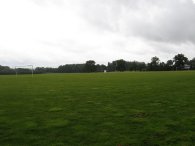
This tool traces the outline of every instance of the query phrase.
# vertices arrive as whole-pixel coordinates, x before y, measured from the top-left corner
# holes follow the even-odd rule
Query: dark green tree
[[[179,70],[183,69],[184,65],[188,62],[188,58],[186,57],[182,54],[180,54],[176,55],[173,59],[175,68],[177,71],[179,68]]]
[[[116,60],[116,70],[119,71],[125,71],[126,69],[126,61],[122,59],[118,60]]]
[[[166,70],[173,70],[173,60],[168,60],[166,63]]]
[[[148,64],[148,70],[150,70],[154,71],[159,70],[160,59],[159,58],[155,56],[156,57],[152,57],[151,59],[151,63]]]
[[[113,63],[109,62],[108,61],[107,69],[110,73],[111,72],[116,70],[116,65],[112,62]]]
[[[159,67],[160,72],[161,71],[166,70],[165,67],[166,69],[166,64],[164,62],[160,62]]]
[[[160,59],[159,58],[155,56],[156,57],[152,57],[151,59],[151,63],[155,66],[159,65],[160,61]]]
[[[62,65],[58,67],[57,71],[61,73],[75,73],[84,72],[84,70],[85,64],[65,64],[67,65]]]
[[[190,59],[190,65],[192,70],[195,70],[195,59],[194,57],[191,61]]]
[[[0,64],[0,74],[15,74],[15,70],[10,68],[11,67],[5,66],[1,66]]]
[[[95,61],[91,60],[87,60],[89,61],[86,61],[85,66],[85,71],[88,72],[95,72],[96,71],[96,67],[95,63],[96,65]]]
[[[144,62],[132,61],[133,62],[129,61],[131,62],[126,61],[126,70],[129,71],[142,71],[146,70],[146,64]]]
[[[102,65],[98,64],[96,66],[96,71],[99,72],[105,72],[103,71],[107,69],[107,67],[105,65],[101,64]]]

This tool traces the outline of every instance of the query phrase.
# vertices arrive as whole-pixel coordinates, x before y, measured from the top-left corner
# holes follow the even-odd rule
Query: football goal
[[[17,78],[18,74],[31,74],[33,78],[34,72],[34,70],[33,65],[26,65],[24,66],[15,66],[15,70],[16,76]]]

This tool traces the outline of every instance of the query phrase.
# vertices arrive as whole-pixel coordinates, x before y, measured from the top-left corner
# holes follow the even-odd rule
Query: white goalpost
[[[31,70],[32,78],[34,74],[34,70],[33,72],[34,68],[33,70],[33,65],[26,65],[24,66],[15,66],[15,70],[16,76],[17,77],[19,72],[17,71],[20,69],[26,69]]]

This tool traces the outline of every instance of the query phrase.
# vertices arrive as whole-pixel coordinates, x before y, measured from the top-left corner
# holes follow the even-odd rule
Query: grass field
[[[77,145],[100,146],[116,146],[120,145],[125,146],[136,145],[134,146],[172,145],[191,146],[195,145],[195,72],[189,71],[184,72],[145,72],[115,73],[73,74],[51,74],[35,75],[33,78],[29,75],[21,75],[16,78],[15,76],[0,76],[0,145],[16,145],[20,146],[29,145],[54,145],[58,146],[62,145],[73,146]]]

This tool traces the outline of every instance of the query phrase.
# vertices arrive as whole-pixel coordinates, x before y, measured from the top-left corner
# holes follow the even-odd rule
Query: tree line
[[[174,56],[172,60],[168,60],[167,62],[161,62],[159,58],[155,56],[151,58],[151,62],[149,63],[142,62],[136,61],[126,61],[122,59],[117,60],[110,62],[108,62],[107,66],[103,64],[98,64],[93,60],[89,60],[82,64],[70,64],[60,65],[60,66],[56,68],[46,67],[37,67],[32,71],[37,74],[48,73],[81,73],[98,72],[102,72],[106,71],[108,72],[121,71],[119,72],[128,71],[163,71],[184,70],[195,70],[195,57],[191,60],[188,59],[185,55],[181,54],[178,54]],[[30,74],[31,70],[30,69],[20,68],[14,69],[7,66],[1,66],[0,64],[0,74],[15,74],[17,69],[17,73],[22,74]]]

